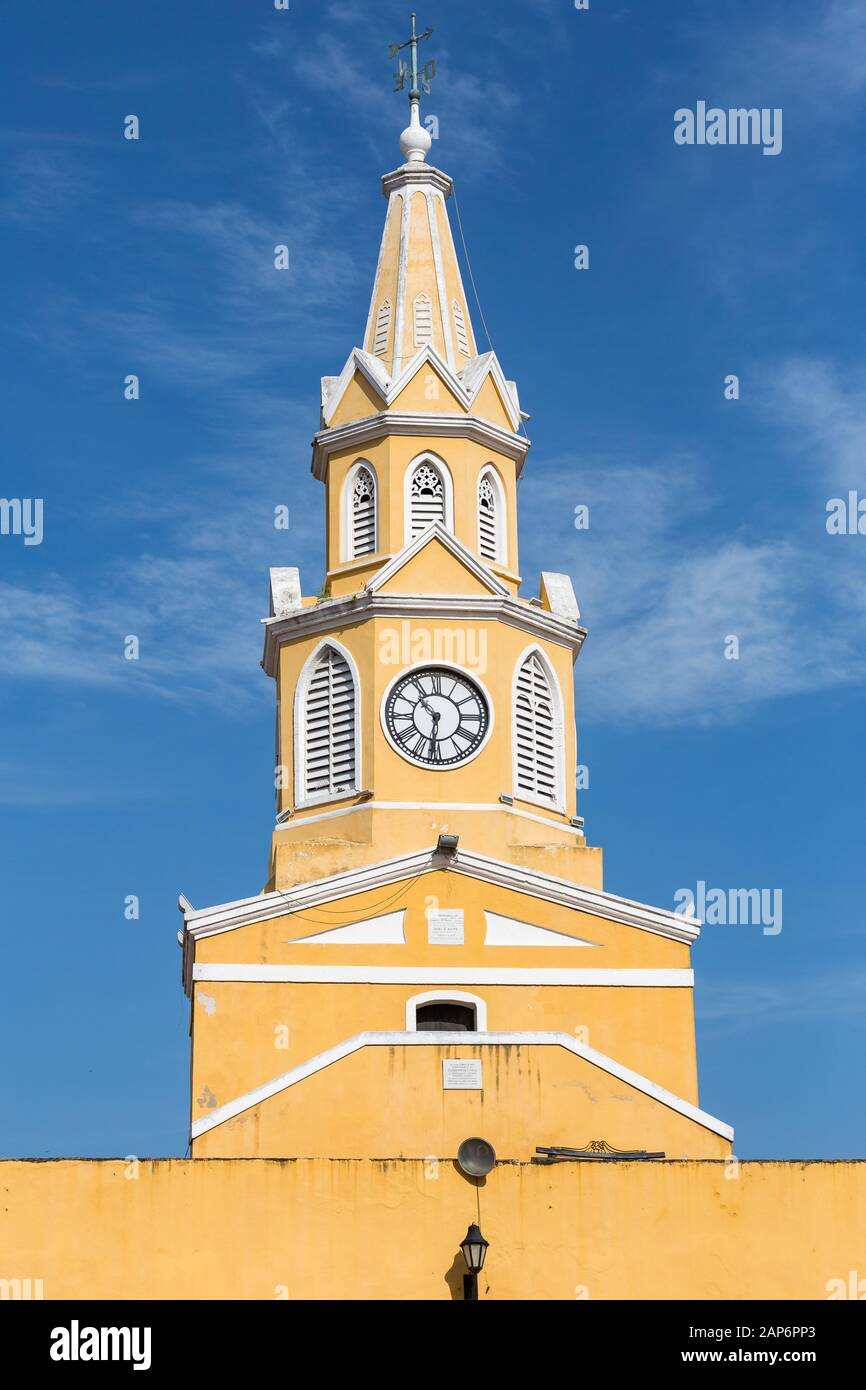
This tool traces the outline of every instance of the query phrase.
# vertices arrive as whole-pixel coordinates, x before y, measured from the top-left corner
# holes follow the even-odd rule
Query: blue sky
[[[520,494],[523,592],[534,593],[541,566],[571,573],[590,635],[576,668],[578,728],[591,783],[582,800],[590,843],[604,845],[608,889],[668,907],[683,886],[781,889],[784,928],[707,925],[695,953],[702,1105],[736,1127],[741,1157],[864,1155],[864,775],[866,640],[866,536],[828,536],[826,501],[866,487],[863,120],[866,103],[866,13],[860,0],[592,2],[584,13],[567,0],[440,1],[420,14],[440,69],[427,107],[441,122],[432,160],[454,176],[484,314],[506,374],[517,378],[533,444]],[[200,906],[257,892],[264,881],[272,816],[273,689],[259,668],[269,565],[300,564],[306,593],[321,585],[323,496],[308,470],[321,374],[335,374],[361,339],[385,206],[377,180],[397,163],[404,99],[392,94],[386,44],[405,35],[408,7],[386,0],[295,0],[281,13],[267,0],[136,6],[54,3],[7,14],[0,191],[4,342],[2,495],[44,498],[44,543],[0,536],[0,867],[2,871],[2,1155],[179,1154],[186,1145],[188,1042],[179,973],[177,892]],[[783,108],[783,151],[674,144],[674,110],[707,104]],[[274,244],[290,245],[291,272],[273,271]],[[141,400],[123,401],[123,377],[140,374]],[[273,508],[290,505],[291,530],[274,531]],[[140,636],[141,660],[122,659],[127,633]],[[140,141],[121,138],[128,113],[140,116]],[[575,244],[590,246],[590,270],[573,269]],[[740,376],[740,400],[723,399],[726,374]],[[573,529],[576,505],[590,506],[590,530]],[[128,894],[141,897],[140,920],[123,918]],[[740,660],[724,659],[726,635],[740,637]]]

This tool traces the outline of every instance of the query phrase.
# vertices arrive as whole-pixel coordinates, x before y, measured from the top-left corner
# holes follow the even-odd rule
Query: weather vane
[[[414,11],[411,15],[412,34],[403,44],[393,44],[389,46],[389,56],[394,59],[403,50],[407,48],[411,50],[410,63],[403,59],[398,59],[394,91],[400,91],[405,88],[407,80],[411,82],[409,97],[410,102],[419,101],[421,92],[430,94],[430,83],[436,75],[436,67],[435,60],[429,60],[421,70],[419,87],[419,77],[417,48],[419,43],[429,38],[434,31],[429,26],[421,35],[416,34],[416,15]]]

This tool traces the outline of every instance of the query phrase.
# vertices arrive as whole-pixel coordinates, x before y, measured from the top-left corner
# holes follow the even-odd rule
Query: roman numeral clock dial
[[[421,766],[447,768],[461,765],[475,756],[486,741],[491,725],[490,707],[487,698],[475,681],[462,672],[447,667],[428,667],[406,673],[394,681],[386,693],[383,706],[383,722],[387,736],[393,747],[407,760]]]

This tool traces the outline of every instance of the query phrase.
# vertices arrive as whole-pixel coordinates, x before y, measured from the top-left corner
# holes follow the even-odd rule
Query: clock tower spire
[[[452,1157],[467,1134],[485,1134],[502,1157],[529,1160],[537,1143],[570,1145],[594,1135],[620,1151],[665,1151],[669,1156],[722,1157],[729,1151],[730,1131],[697,1108],[689,951],[698,923],[603,891],[601,851],[587,845],[575,793],[577,750],[572,667],[586,637],[569,577],[544,571],[536,593],[523,594],[518,555],[517,484],[529,446],[518,391],[492,351],[478,351],[449,220],[450,176],[427,163],[432,141],[420,119],[420,100],[436,69],[421,62],[414,14],[409,39],[393,48],[399,89],[408,87],[410,121],[400,140],[404,163],[381,179],[387,207],[366,330],[337,374],[323,378],[311,469],[324,490],[326,577],[322,592],[305,595],[297,568],[272,569],[262,664],[276,690],[276,810],[266,887],[257,896],[198,911],[184,901],[184,976],[194,1009],[192,1142],[201,1156],[393,1156],[425,1154]],[[286,1026],[287,1050],[274,1065],[274,1023]]]

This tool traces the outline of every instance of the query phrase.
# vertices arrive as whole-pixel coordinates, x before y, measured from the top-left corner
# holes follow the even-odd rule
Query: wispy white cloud
[[[703,1023],[735,1025],[740,1031],[751,1024],[762,1026],[794,1021],[846,1019],[866,1016],[866,971],[846,969],[830,973],[809,973],[800,977],[770,982],[705,980],[696,995],[696,1015]]]
[[[759,401],[776,426],[786,433],[790,443],[807,461],[808,473],[815,485],[823,491],[830,488],[845,492],[849,489],[866,488],[866,370],[859,366],[844,373],[836,364],[820,358],[797,356],[786,359],[766,373],[762,390],[762,373],[758,377]]]
[[[68,144],[62,141],[53,148],[27,141],[22,148],[16,149],[8,159],[4,173],[6,192],[0,203],[0,220],[27,225],[52,221],[73,208],[93,192],[95,180],[82,161],[71,153]]]
[[[524,109],[518,89],[495,71],[487,71],[483,79],[460,62],[451,63],[449,51],[436,48],[437,73],[430,96],[425,99],[424,110],[437,116],[443,145],[446,141],[451,163],[464,167],[483,161],[488,172],[506,163],[509,133],[516,118]],[[396,137],[409,119],[404,97],[398,98],[391,90],[385,74],[359,63],[356,50],[331,32],[323,32],[312,47],[291,54],[292,76],[316,93],[340,90],[346,108],[357,124],[355,138],[360,132],[380,159],[383,148],[391,150],[395,164],[400,160]],[[435,145],[430,162],[440,162]]]
[[[728,16],[719,11],[714,15],[706,8],[675,22],[674,31],[687,53],[685,76],[689,81],[703,81],[702,95],[717,97],[721,106],[738,95],[737,103],[778,105],[780,100],[820,106],[822,118],[833,121],[849,119],[852,108],[866,92],[866,12],[860,0],[802,0],[798,5],[786,0],[776,0],[751,17],[748,26],[732,30]],[[657,66],[654,79],[669,84],[672,74],[670,68]],[[713,92],[707,91],[706,83],[713,83]]]
[[[842,98],[860,97],[866,90],[866,10],[860,0],[823,0],[823,4],[808,3],[793,15],[789,5],[785,5],[766,29],[762,55],[760,41],[757,52],[752,48],[753,61],[758,62],[764,57],[767,80],[773,81],[780,77],[795,86],[800,96],[823,101],[829,94],[834,101],[831,113],[841,115],[840,103]]]
[[[794,536],[726,530],[715,517],[723,514],[721,500],[706,487],[707,470],[694,458],[663,459],[640,467],[586,457],[546,461],[543,475],[531,472],[520,494],[526,544],[523,567],[549,568],[556,550],[558,567],[570,571],[590,636],[576,669],[580,719],[706,724],[738,720],[763,701],[862,682],[866,677],[866,644],[862,621],[853,621],[845,575],[852,595],[862,595],[865,587],[850,553],[830,552],[823,525],[800,526]],[[590,529],[574,531],[573,506],[589,504]],[[739,659],[726,658],[727,637],[739,640]]]

